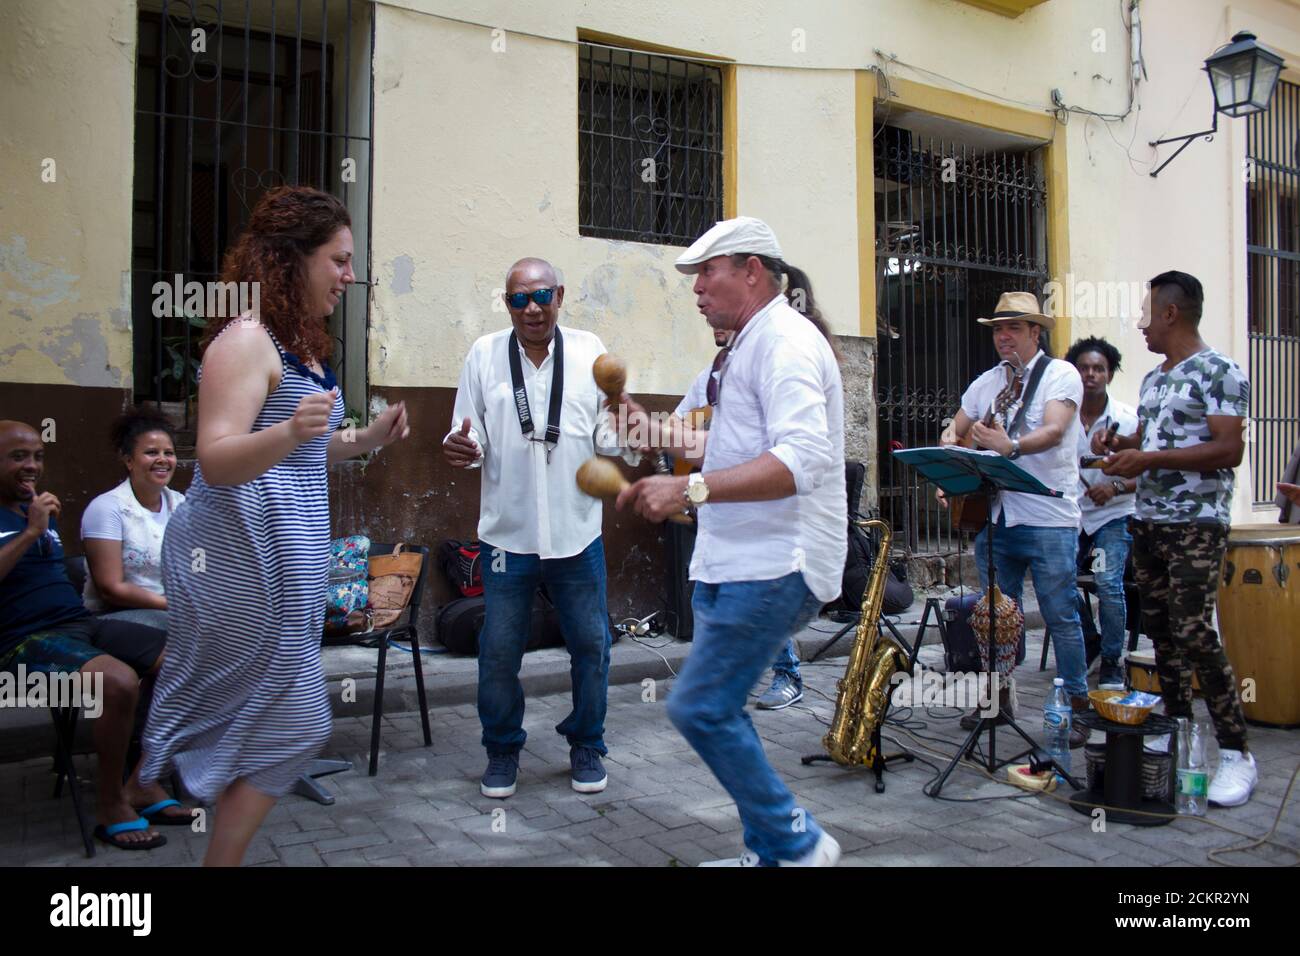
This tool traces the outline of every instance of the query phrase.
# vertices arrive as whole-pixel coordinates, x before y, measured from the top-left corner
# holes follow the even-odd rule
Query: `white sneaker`
[[[841,855],[841,849],[837,841],[824,831],[817,843],[811,851],[799,860],[789,861],[780,861],[778,865],[788,867],[831,867],[836,865]],[[699,867],[757,867],[762,866],[759,855],[748,850],[740,857],[699,863]]]
[[[817,843],[811,851],[803,857],[794,861],[780,861],[779,865],[785,867],[834,867],[838,862],[841,855],[841,848],[837,841],[827,833],[823,832]]]
[[[1208,789],[1207,799],[1210,804],[1223,807],[1241,806],[1248,801],[1258,781],[1257,765],[1252,755],[1236,750],[1221,749],[1219,766]]]
[[[760,859],[758,855],[752,851],[747,850],[741,857],[710,861],[706,861],[699,864],[699,867],[757,867],[761,865]]]

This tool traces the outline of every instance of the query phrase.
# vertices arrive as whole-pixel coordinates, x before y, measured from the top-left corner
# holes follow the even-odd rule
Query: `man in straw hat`
[[[804,272],[786,263],[773,231],[761,220],[743,217],[717,223],[676,260],[678,270],[693,277],[698,306],[711,327],[729,332],[730,347],[719,370],[715,408],[709,432],[696,434],[674,417],[663,430],[651,426],[649,444],[695,461],[703,458],[703,471],[688,477],[658,476],[641,479],[622,493],[616,504],[657,522],[689,505],[697,509],[699,532],[691,566],[695,630],[693,651],[668,700],[668,715],[736,801],[744,829],[745,855],[715,865],[833,866],[840,856],[839,844],[813,821],[772,769],[745,708],[749,692],[788,640],[838,594],[846,555],[842,384],[835,351]],[[624,397],[619,413],[644,422],[644,410]]]
[[[1076,559],[1080,509],[1074,497],[1080,471],[1074,436],[1083,395],[1082,377],[1072,363],[1050,357],[1040,346],[1040,338],[1054,327],[1055,319],[1042,313],[1036,297],[1028,292],[1003,293],[991,317],[976,320],[991,328],[1000,362],[975,380],[962,396],[961,408],[940,441],[950,445],[970,435],[978,447],[994,450],[1063,495],[1052,497],[1010,492],[999,493],[990,511],[990,520],[997,523],[993,552],[998,588],[1020,603],[1026,571],[1032,571],[1035,591],[1054,649],[1058,670],[1076,713],[1088,710],[1084,643],[1076,600]],[[986,557],[988,525],[973,542],[982,587],[988,588]],[[1081,747],[1088,737],[1084,729],[1071,727],[1070,747]],[[1004,691],[998,706],[1014,717],[1011,695]],[[962,726],[973,727],[978,713],[964,717]]]

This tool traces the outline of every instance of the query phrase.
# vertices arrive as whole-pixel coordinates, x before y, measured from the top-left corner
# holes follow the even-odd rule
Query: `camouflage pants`
[[[1206,523],[1155,524],[1134,519],[1132,525],[1134,570],[1141,595],[1142,629],[1153,642],[1166,714],[1172,717],[1192,717],[1192,675],[1194,671],[1214,722],[1219,748],[1245,750],[1246,728],[1236,679],[1213,624],[1218,581],[1227,543],[1227,526]]]

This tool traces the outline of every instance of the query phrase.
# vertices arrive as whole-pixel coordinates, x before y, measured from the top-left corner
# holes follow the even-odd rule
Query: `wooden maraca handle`
[[[593,376],[598,387],[613,403],[624,393],[627,379],[627,370],[626,363],[621,359],[609,353],[604,353],[596,358],[592,368]]]
[[[577,471],[575,477],[578,487],[586,494],[599,498],[614,498],[631,484],[609,459],[594,456],[582,464]],[[667,520],[673,521],[677,523],[692,524],[693,520],[685,512],[669,515]]]

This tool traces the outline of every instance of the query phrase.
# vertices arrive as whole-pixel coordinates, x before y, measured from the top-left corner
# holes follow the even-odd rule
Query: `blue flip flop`
[[[179,801],[168,798],[136,811],[150,824],[156,826],[192,826],[193,816],[189,811],[185,816],[165,814],[161,811],[173,806],[185,809]]]
[[[103,842],[123,850],[150,850],[165,845],[167,839],[160,834],[155,834],[151,840],[138,842],[122,841],[114,839],[122,833],[146,830],[150,827],[149,821],[143,818],[110,825],[97,825],[94,831],[94,836]]]

